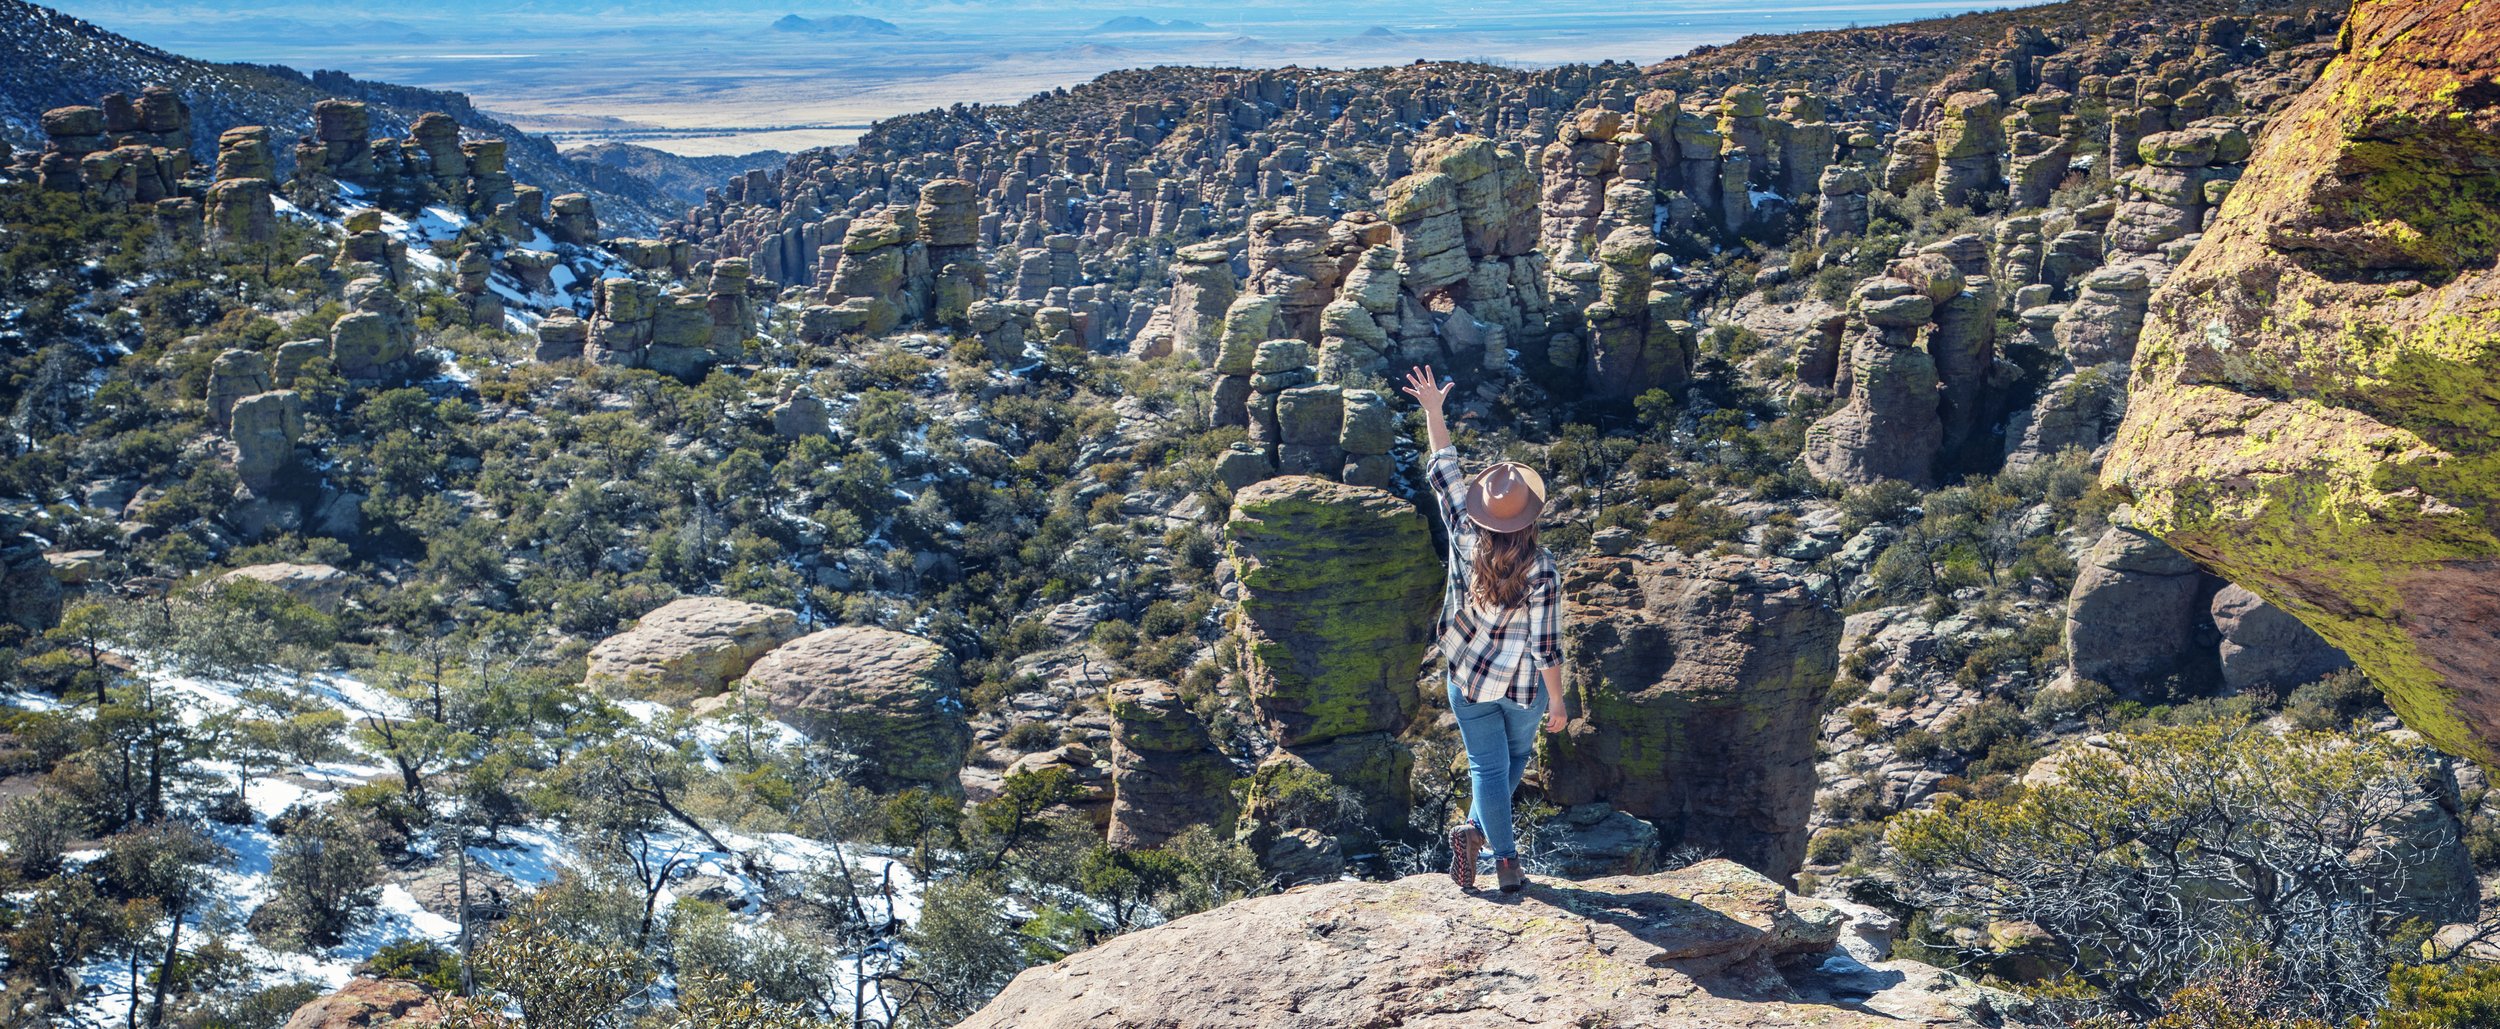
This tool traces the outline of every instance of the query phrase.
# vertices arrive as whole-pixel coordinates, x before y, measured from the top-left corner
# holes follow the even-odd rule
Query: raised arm
[[[1445,527],[1455,541],[1471,531],[1462,513],[1464,477],[1450,440],[1443,410],[1448,392],[1448,384],[1438,382],[1428,367],[1411,368],[1402,391],[1417,400],[1426,417],[1429,451],[1425,460],[1426,477]]]
[[[1437,452],[1450,446],[1451,441],[1445,419],[1444,409],[1452,382],[1439,381],[1428,366],[1416,366],[1410,368],[1402,391],[1417,400],[1426,418],[1429,451]]]

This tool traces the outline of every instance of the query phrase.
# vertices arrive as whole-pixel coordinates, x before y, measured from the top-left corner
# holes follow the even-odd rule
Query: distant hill
[[[181,93],[193,112],[193,152],[202,161],[213,161],[219,134],[239,125],[268,125],[281,141],[310,132],[312,104],[333,97],[367,101],[376,134],[404,134],[415,117],[432,110],[448,114],[472,133],[506,139],[514,175],[553,194],[584,191],[597,197],[601,222],[615,230],[648,231],[686,206],[675,194],[620,168],[592,160],[574,161],[559,152],[552,140],[531,135],[477,110],[465,94],[364,81],[333,71],[302,72],[285,66],[205,62],[170,53],[25,0],[0,0],[0,136],[19,149],[43,145],[38,119],[43,110],[95,102],[102,94],[119,91],[135,96],[149,86],[166,85]],[[283,169],[292,164],[292,146],[275,147]]]
[[[906,34],[899,26],[878,18],[854,15],[832,16],[811,19],[794,14],[788,14],[773,22],[771,27],[776,31],[824,35],[859,35],[900,36]]]
[[[624,172],[655,186],[682,205],[692,206],[703,202],[705,191],[755,168],[780,169],[788,155],[778,151],[765,151],[733,156],[688,157],[632,143],[603,142],[567,150],[564,155],[577,162],[592,162]]]
[[[1211,27],[1199,22],[1182,19],[1174,19],[1162,22],[1142,16],[1122,16],[1109,19],[1091,30],[1098,33],[1211,32]]]

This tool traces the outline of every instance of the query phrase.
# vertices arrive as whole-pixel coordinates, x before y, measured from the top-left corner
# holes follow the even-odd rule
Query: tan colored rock
[[[955,792],[970,736],[957,686],[955,659],[943,648],[923,638],[875,627],[845,626],[818,631],[769,651],[747,671],[746,688],[777,716],[865,757],[864,780],[877,790],[919,787]]]
[[[439,1024],[444,1014],[431,989],[403,980],[375,979],[354,979],[338,991],[299,1007],[283,1025],[281,1029],[408,1029]]]
[[[276,587],[325,612],[336,613],[343,605],[353,577],[339,568],[325,564],[268,563],[241,567],[217,576],[217,582],[251,581]]]
[[[1796,896],[1733,862],[1709,861],[1674,872],[1569,883],[1538,879],[1518,898],[1498,901],[1460,891],[1443,875],[1420,875],[1394,882],[1333,882],[1240,902],[1114,940],[1056,963],[1028,970],[959,1029],[1141,1029],[1181,1025],[1200,1029],[1302,1029],[1395,1025],[1449,1029],[1537,1026],[1814,1027],[1821,1029],[1957,1029],[1996,1024],[2020,1002],[1919,965],[1920,975],[1880,975],[1869,1000],[1845,1005],[1832,997],[1852,992],[1814,956],[1832,954],[1848,917],[1830,904]],[[1926,1003],[1958,984],[1963,1006]],[[1895,996],[1892,983],[1916,984]]]
[[[780,608],[717,597],[690,597],[677,599],[644,615],[633,628],[600,641],[590,652],[587,683],[691,698],[718,693],[745,673],[764,654],[798,634],[796,614]]]

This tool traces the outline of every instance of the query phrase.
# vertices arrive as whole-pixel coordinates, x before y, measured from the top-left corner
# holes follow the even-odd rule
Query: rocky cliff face
[[[2500,287],[2500,171],[2500,10],[2466,2],[2366,2],[2356,3],[2332,65],[2268,131],[2202,242],[2155,295],[2138,349],[2130,402],[2105,478],[2134,494],[2141,525],[2202,564],[2308,622],[2379,682],[2405,720],[2443,747],[2490,761],[2500,756]]]
[[[1691,846],[1734,859],[1782,881],[1794,876],[1804,858],[1814,781],[1815,736],[1822,700],[1837,666],[1842,619],[1827,601],[1806,590],[1794,576],[1748,559],[1689,557],[1659,548],[1629,556],[1585,558],[1565,574],[1568,681],[1580,718],[1550,749],[1547,793],[1560,804],[1602,801],[1661,826],[1667,847]]]
[[[1444,876],[1421,875],[1390,883],[1335,883],[1247,901],[1124,937],[1057,963],[1027,970],[962,1029],[1188,1026],[1203,1029],[1395,1025],[1465,1028],[1526,1026],[1901,1027],[1936,1029],[2001,1025],[2022,1010],[2020,1002],[1928,966],[1879,959],[1855,932],[1841,945],[1854,916],[1829,903],[1800,897],[1733,862],[1709,861],[1676,872],[1564,882],[1538,879],[1519,898],[1498,900],[1459,892]]]

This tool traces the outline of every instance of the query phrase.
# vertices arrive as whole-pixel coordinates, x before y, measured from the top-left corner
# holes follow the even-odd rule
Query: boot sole
[[[1470,825],[1463,823],[1449,831],[1448,840],[1452,853],[1448,875],[1461,890],[1474,890],[1477,876],[1477,852],[1482,848],[1483,840],[1481,832]]]

